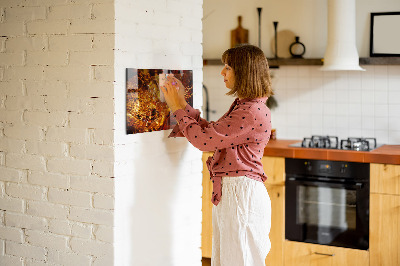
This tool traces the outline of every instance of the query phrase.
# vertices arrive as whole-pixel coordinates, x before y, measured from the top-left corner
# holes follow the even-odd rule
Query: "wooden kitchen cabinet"
[[[378,164],[370,164],[371,172],[370,176],[371,182],[370,209],[370,266],[387,265],[400,265],[400,183],[400,165]]]
[[[368,251],[353,249],[339,247],[320,245],[299,242],[289,241],[286,240],[284,244],[285,248],[284,265],[287,266],[348,266],[364,266],[369,265],[369,255]]]
[[[214,154],[211,152],[204,152],[202,156],[203,166],[203,179],[202,184],[203,188],[202,197],[202,230],[201,241],[202,257],[211,258],[212,252],[212,207],[213,205],[211,201],[212,191],[212,183],[210,180],[210,175],[206,163],[208,157]]]
[[[272,210],[272,216],[270,238],[272,246],[270,251],[266,259],[266,265],[283,265],[284,221],[284,182],[285,178],[284,171],[284,165],[285,159],[282,157],[263,157],[262,161],[266,174],[268,178],[265,184],[266,187],[271,200]],[[212,189],[212,184],[209,179],[210,179],[209,173],[206,165],[206,161],[209,156],[213,156],[211,152],[203,152],[203,183],[202,206],[202,210],[203,214],[202,219],[202,257],[210,258],[212,254],[212,205],[211,201]]]

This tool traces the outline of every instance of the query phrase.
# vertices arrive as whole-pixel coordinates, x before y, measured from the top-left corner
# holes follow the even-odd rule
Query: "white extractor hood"
[[[328,0],[328,41],[323,64],[320,70],[327,71],[354,70],[361,71],[366,71],[359,66],[359,57],[356,46],[356,22],[355,17],[356,11],[355,6],[356,8],[355,0]]]

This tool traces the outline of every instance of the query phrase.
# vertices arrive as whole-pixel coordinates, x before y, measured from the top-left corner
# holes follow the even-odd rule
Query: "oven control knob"
[[[344,174],[345,173],[347,168],[347,164],[342,164],[340,171],[341,174]]]

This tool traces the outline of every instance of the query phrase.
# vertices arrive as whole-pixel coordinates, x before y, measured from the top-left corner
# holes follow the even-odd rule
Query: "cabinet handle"
[[[314,252],[314,254],[318,255],[331,256],[335,256],[335,254],[330,254],[324,253]]]

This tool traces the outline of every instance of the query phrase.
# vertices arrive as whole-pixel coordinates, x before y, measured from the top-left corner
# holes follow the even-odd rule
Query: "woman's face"
[[[233,69],[228,65],[226,63],[223,69],[222,68],[221,75],[223,76],[225,85],[227,88],[232,89],[234,88],[235,81],[235,77]]]

